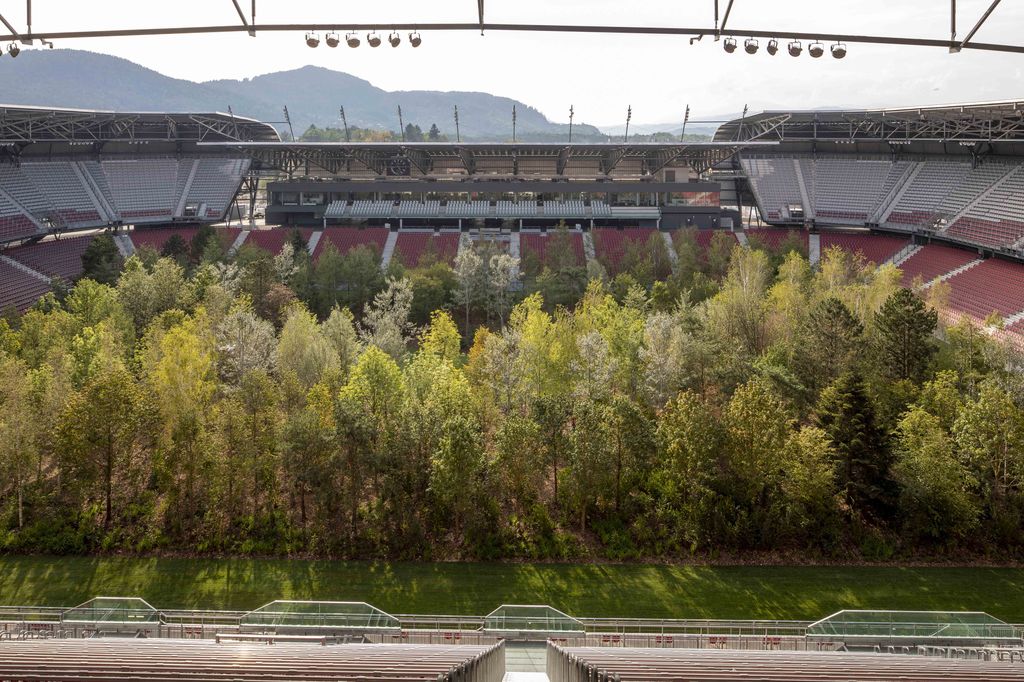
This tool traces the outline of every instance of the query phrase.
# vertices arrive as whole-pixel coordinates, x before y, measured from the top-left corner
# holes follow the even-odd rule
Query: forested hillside
[[[364,246],[342,255],[329,247],[311,264],[299,234],[276,256],[246,246],[229,260],[208,227],[189,244],[172,237],[161,255],[145,249],[122,264],[110,237],[98,237],[85,255],[86,277],[20,315],[9,310],[0,326],[0,546],[9,551],[299,555],[407,558],[673,559],[784,551],[816,559],[887,559],[911,556],[1021,556],[1024,463],[1024,384],[1008,351],[967,325],[944,329],[941,343],[934,335],[943,287],[932,287],[928,302],[901,288],[895,267],[867,265],[845,252],[830,249],[813,271],[796,243],[776,252],[732,246],[723,234],[703,253],[690,232],[677,234],[678,268],[674,275],[653,248],[632,247],[615,266],[576,266],[567,237],[553,236],[544,262],[519,263],[486,244],[462,251],[453,269],[428,252],[415,268],[380,271],[376,252]]]

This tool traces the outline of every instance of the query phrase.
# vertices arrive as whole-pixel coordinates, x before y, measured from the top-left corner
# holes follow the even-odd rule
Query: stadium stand
[[[668,649],[590,648],[562,648],[549,641],[547,657],[547,672],[550,682],[603,682],[641,680],[690,680],[709,681],[774,680],[827,682],[831,680],[903,680],[909,682],[944,680],[949,682],[1021,680],[1019,666],[996,662],[866,653],[765,651],[744,651],[705,649]]]
[[[101,222],[101,218],[92,195],[86,187],[75,165],[69,161],[23,163],[20,171],[54,207],[49,217],[55,223],[72,227],[92,226]]]
[[[254,230],[250,231],[245,241],[245,245],[253,245],[274,255],[279,254],[285,243],[291,241],[293,229],[270,229],[268,230]],[[303,228],[298,231],[307,245],[313,232],[313,229]]]
[[[69,281],[78,277],[82,272],[82,256],[96,235],[82,236],[43,241],[9,250],[3,254],[37,271],[50,277],[59,277]]]
[[[749,240],[755,240],[772,250],[777,250],[788,240],[797,240],[802,246],[804,253],[806,253],[808,248],[808,234],[805,230],[787,229],[762,228],[760,229],[750,229],[746,230],[746,234]]]
[[[868,220],[878,205],[899,180],[905,176],[911,167],[910,162],[897,162],[823,157],[799,160],[803,181],[810,197],[815,219],[823,223],[844,223]]]
[[[993,311],[1004,318],[1024,311],[1024,265],[995,258],[990,258],[953,276],[947,281],[950,286],[949,307],[968,314],[980,321],[984,321]]]
[[[155,222],[168,222],[174,215],[178,202],[174,193],[179,186],[179,174],[191,170],[191,160],[184,162],[169,158],[123,159],[101,161],[101,166],[111,193],[112,201],[123,221],[136,223]]]
[[[193,174],[182,194],[186,206],[195,205],[198,211],[197,216],[209,219],[223,219],[238,190],[243,178],[249,169],[250,162],[245,159],[201,158],[196,161]],[[177,215],[181,215],[181,211],[177,211]]]
[[[741,163],[750,181],[752,188],[757,196],[764,215],[767,220],[785,220],[790,218],[788,206],[804,204],[793,158],[744,158]]]
[[[102,679],[162,680],[180,679],[281,682],[342,679],[357,682],[374,680],[460,682],[500,682],[505,672],[503,644],[491,646],[370,645],[316,646],[309,643],[289,643],[286,637],[272,646],[259,643],[225,643],[147,639],[115,640],[35,640],[4,642],[0,665],[0,680],[57,680]]]
[[[4,194],[0,191],[0,240],[12,240],[32,236],[39,231],[38,226],[13,203],[6,198]]]
[[[930,283],[934,278],[940,277],[977,259],[977,255],[968,251],[949,246],[938,244],[928,244],[901,264],[900,267],[903,272],[903,286],[910,286],[916,278],[920,277],[924,283]]]
[[[553,239],[557,238],[557,233],[551,232],[546,233],[530,232],[520,232],[520,249],[521,257],[526,259],[530,253],[535,257],[542,266],[549,263],[549,256],[548,247]],[[581,266],[585,264],[585,255],[582,234],[575,230],[566,232],[573,255],[575,264]]]
[[[10,262],[0,258],[0,307],[4,308],[11,306],[23,311],[32,306],[38,298],[50,290],[50,284],[43,280],[28,273]]]
[[[352,249],[362,245],[372,246],[378,253],[382,253],[388,236],[388,230],[384,228],[366,228],[362,229],[350,228],[340,228],[328,227],[323,232],[313,254],[314,262],[318,261],[327,244],[331,244],[340,254],[344,254]]]
[[[849,252],[862,255],[866,261],[881,264],[889,260],[910,243],[909,239],[895,236],[875,234],[825,231],[820,236],[822,250],[837,247]]]
[[[198,231],[198,227],[182,227],[178,228],[141,228],[130,232],[130,238],[136,249],[147,247],[151,248],[159,253],[170,238],[174,235],[180,236],[186,243],[190,243],[192,239]]]
[[[598,229],[593,230],[595,250],[597,258],[611,272],[616,272],[629,248],[645,247],[651,238],[658,234],[657,230],[644,228],[622,229]]]
[[[425,253],[432,251],[436,254],[441,262],[452,264],[458,251],[460,234],[456,232],[442,232],[438,233],[417,231],[418,232],[400,231],[398,235],[394,256],[404,267],[416,267]]]

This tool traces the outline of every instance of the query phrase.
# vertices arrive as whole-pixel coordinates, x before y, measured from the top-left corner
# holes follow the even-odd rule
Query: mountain
[[[287,106],[297,136],[310,125],[340,127],[339,107],[344,105],[349,126],[398,130],[397,107],[401,106],[405,123],[413,123],[426,130],[435,122],[443,133],[454,139],[453,106],[458,106],[461,135],[467,139],[503,140],[511,137],[511,114],[513,105],[517,111],[517,129],[520,139],[565,139],[568,125],[549,122],[537,109],[515,100],[480,92],[386,91],[349,74],[312,66],[240,80],[220,80],[201,83],[171,78],[121,58],[81,50],[60,49],[23,51],[17,59],[0,59],[0,103],[129,111],[227,111],[230,106],[235,114],[272,122],[283,131],[283,106]],[[575,124],[573,137],[603,139],[602,133],[591,125]]]

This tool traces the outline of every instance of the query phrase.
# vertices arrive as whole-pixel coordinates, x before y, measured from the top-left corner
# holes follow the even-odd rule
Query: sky
[[[1024,55],[965,51],[954,55],[941,48],[913,48],[850,44],[846,59],[771,56],[762,49],[756,55],[728,54],[709,37],[691,47],[684,37],[451,32],[423,34],[422,47],[378,48],[307,48],[301,34],[213,35],[61,41],[57,46],[90,50],[120,56],[173,77],[196,81],[248,77],[312,64],[350,73],[388,90],[472,90],[513,97],[538,108],[552,120],[565,121],[571,104],[579,121],[605,126],[623,123],[627,106],[632,106],[634,125],[679,122],[688,103],[693,120],[741,111],[746,104],[752,112],[768,109],[906,106],[1024,98]],[[948,39],[950,0],[735,0],[728,26],[740,29],[836,32]],[[33,0],[33,27],[37,32],[140,27],[231,24],[239,22],[232,0],[94,0]],[[662,26],[704,26],[713,24],[713,0],[486,0],[486,20],[500,23],[615,24]],[[389,22],[474,22],[477,15],[476,0],[257,0],[257,23],[334,23],[342,33],[346,23],[378,23],[387,32]],[[1024,0],[1001,3],[974,40],[1021,44],[1024,40]],[[963,37],[988,6],[991,0],[958,0],[959,33]],[[19,29],[25,25],[24,2],[4,2],[0,12]]]

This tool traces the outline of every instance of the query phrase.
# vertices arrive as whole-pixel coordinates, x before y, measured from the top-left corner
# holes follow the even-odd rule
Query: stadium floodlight
[[[318,47],[320,43],[320,39],[318,34],[314,32],[310,32],[306,34],[306,43],[308,47],[313,48]]]
[[[417,32],[413,32],[409,34],[409,39],[411,46],[415,48],[420,46],[422,40],[420,34]]]
[[[325,41],[329,47],[334,48],[338,47],[340,43],[340,39],[336,33],[330,32],[325,37]]]
[[[392,47],[396,48],[400,45],[401,41],[401,37],[396,31],[389,35],[388,41]]]
[[[847,49],[844,43],[837,42],[831,46],[831,50],[832,56],[836,59],[841,59],[845,57],[847,53]]]
[[[724,45],[723,44],[724,50],[728,53],[734,53],[737,47],[737,43],[735,39],[731,37],[725,38]]]
[[[778,40],[773,38],[769,41],[767,45],[766,50],[768,54],[773,56],[777,54],[779,45]]]
[[[367,42],[371,47],[375,48],[380,46],[382,41],[379,35],[374,32],[370,32],[372,33],[367,34]]]
[[[12,58],[16,58],[20,53],[20,47],[16,43],[12,42],[8,47],[8,53]]]
[[[788,44],[788,52],[791,56],[795,57],[799,57],[802,52],[802,45],[800,41],[793,41]]]
[[[824,53],[824,46],[819,42],[814,42],[809,45],[808,51],[811,57],[814,58],[820,58]]]
[[[749,38],[745,41],[744,45],[745,53],[753,55],[758,51],[759,45],[757,40],[753,38]]]
[[[346,34],[346,41],[347,45],[351,48],[357,48],[360,44],[360,40],[357,34],[353,33]]]

